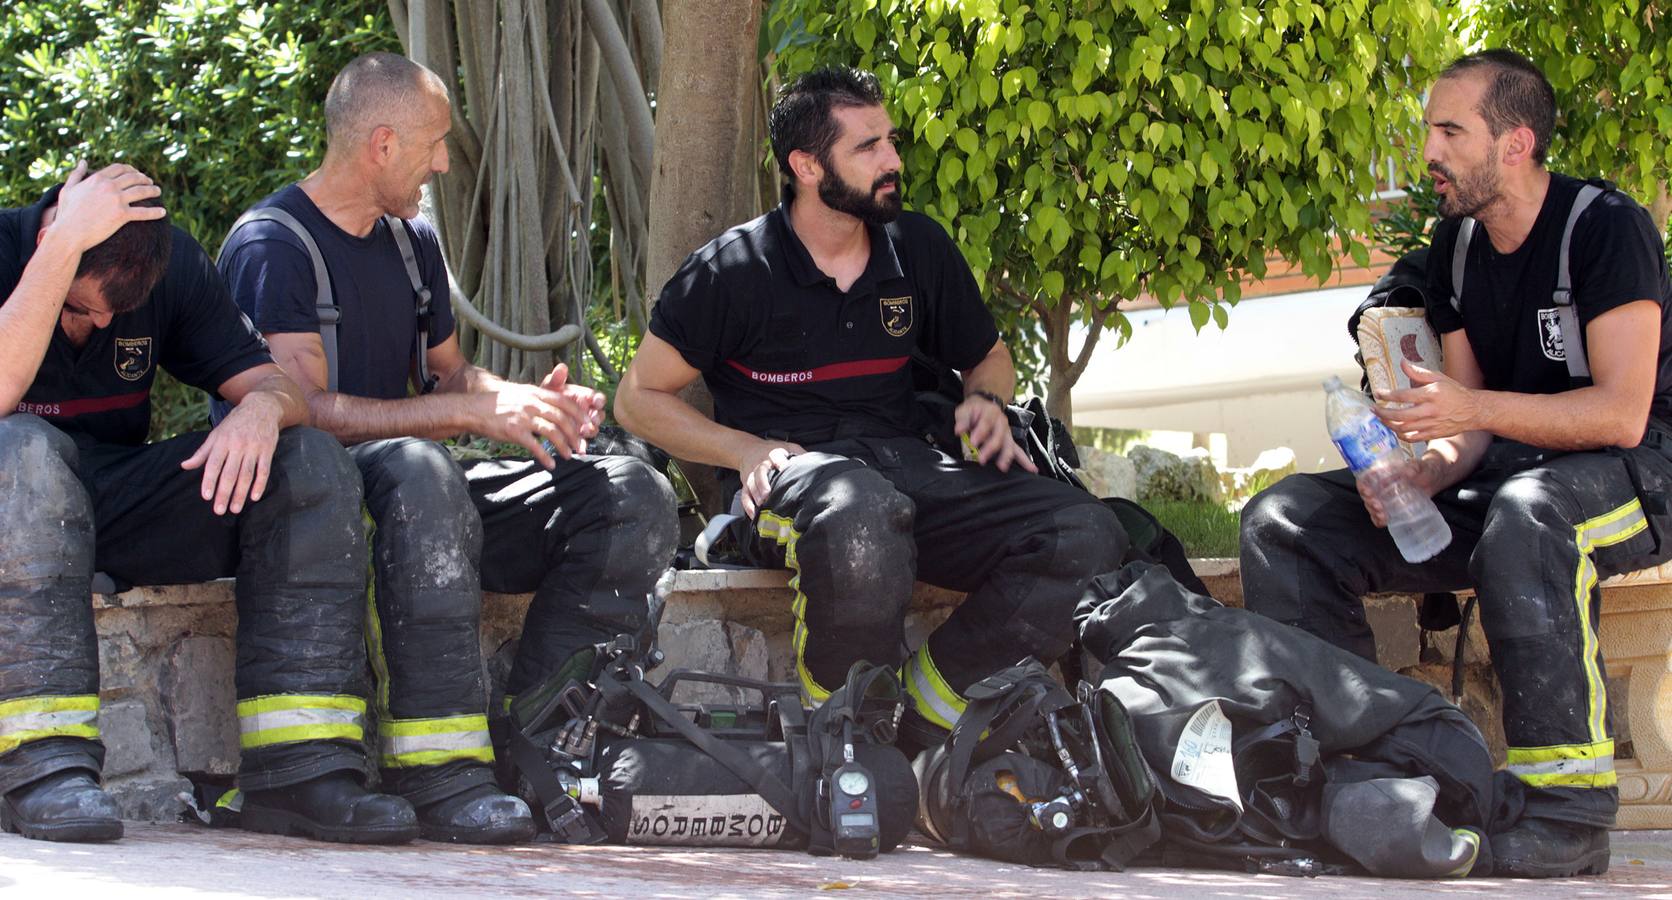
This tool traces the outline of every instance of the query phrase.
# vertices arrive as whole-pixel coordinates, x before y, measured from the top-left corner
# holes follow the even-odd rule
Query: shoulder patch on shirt
[[[1555,308],[1542,308],[1537,311],[1542,354],[1552,361],[1565,362],[1566,358],[1563,336],[1559,319],[1559,310]]]
[[[115,338],[114,365],[116,373],[126,381],[138,381],[148,373],[152,365],[152,338],[148,336],[139,338]]]
[[[902,337],[910,331],[913,323],[913,315],[912,296],[881,298],[879,302],[882,325],[888,334],[895,337]]]

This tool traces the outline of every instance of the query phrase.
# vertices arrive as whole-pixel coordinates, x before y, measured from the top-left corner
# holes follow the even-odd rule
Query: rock
[[[158,755],[152,741],[152,733],[144,704],[138,700],[125,700],[101,705],[98,716],[98,726],[106,751],[103,773],[106,777],[118,777],[148,770],[159,765]]]
[[[1257,483],[1262,481],[1268,486],[1295,472],[1297,468],[1297,459],[1293,450],[1285,447],[1267,449],[1259,454],[1249,469],[1250,479]]]
[[[161,701],[173,728],[174,751],[179,771],[223,775],[236,773],[239,759],[233,642],[225,637],[186,636],[177,641],[167,659],[161,681]]]
[[[98,643],[100,684],[101,694],[105,696],[123,696],[140,687],[144,679],[142,655],[132,635],[124,632],[101,635]]]
[[[178,795],[192,793],[193,786],[189,780],[171,774],[161,779],[106,782],[105,788],[118,805],[123,819],[147,822],[171,823],[178,822],[185,807]]]
[[[1227,497],[1239,507],[1256,495],[1296,471],[1297,466],[1294,452],[1286,448],[1275,448],[1261,453],[1251,466],[1240,468],[1228,468],[1219,474]]]
[[[1083,465],[1077,472],[1088,490],[1098,497],[1110,497],[1137,498],[1137,474],[1133,462],[1122,455],[1089,447],[1077,448]]]
[[[758,629],[716,620],[702,620],[683,623],[662,625],[658,633],[658,645],[668,658],[656,674],[662,677],[678,668],[761,680],[767,679],[768,671],[768,650],[766,636]],[[675,699],[681,702],[755,702],[758,698],[736,696],[738,691],[718,686],[688,685],[676,689]]]
[[[1138,500],[1174,500],[1220,502],[1224,494],[1218,474],[1205,449],[1197,449],[1182,457],[1162,450],[1140,445],[1132,448],[1128,455],[1135,468]]]
[[[1378,662],[1387,669],[1397,670],[1416,665],[1421,661],[1420,631],[1416,618],[1416,607],[1409,595],[1373,595],[1365,599],[1365,617],[1374,634]]]

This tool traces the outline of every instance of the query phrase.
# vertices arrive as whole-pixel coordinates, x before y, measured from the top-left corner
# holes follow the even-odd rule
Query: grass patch
[[[1190,557],[1236,557],[1238,553],[1238,540],[1240,525],[1240,513],[1228,510],[1219,504],[1201,501],[1159,500],[1145,500],[1141,503],[1170,531],[1178,537]]]

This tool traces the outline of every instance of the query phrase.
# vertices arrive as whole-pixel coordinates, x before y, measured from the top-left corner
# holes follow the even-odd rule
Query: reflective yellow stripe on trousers
[[[32,696],[0,702],[0,753],[8,752],[25,743],[55,737],[98,739],[97,716],[100,702],[97,695],[74,695],[70,696]]]
[[[1611,739],[1594,743],[1528,748],[1510,747],[1507,753],[1507,770],[1528,785],[1535,787],[1607,788],[1618,784],[1614,761],[1614,743]]]
[[[362,722],[366,709],[366,702],[358,697],[339,695],[270,695],[241,701],[237,704],[241,749],[254,749],[291,742],[334,739],[364,741]]]
[[[1596,625],[1591,621],[1590,598],[1598,579],[1598,574],[1591,557],[1595,549],[1621,543],[1643,531],[1648,525],[1638,499],[1633,500],[1605,514],[1576,525],[1575,537],[1579,558],[1574,587],[1574,599],[1582,633],[1581,665],[1586,679],[1587,693],[1588,732],[1593,745],[1607,740],[1606,723],[1606,689],[1596,661],[1599,651]]]
[[[1591,742],[1537,747],[1508,747],[1506,769],[1529,786],[1545,788],[1607,788],[1618,784],[1614,763],[1614,743],[1606,731],[1607,692],[1597,662],[1599,647],[1596,627],[1591,618],[1591,597],[1599,577],[1591,555],[1596,549],[1621,543],[1642,532],[1648,524],[1637,498],[1607,513],[1582,522],[1574,530],[1579,560],[1575,576],[1573,596],[1581,632],[1581,666],[1586,681],[1587,729]]]
[[[814,680],[805,664],[805,651],[808,635],[805,617],[808,599],[801,589],[801,574],[796,549],[800,534],[794,529],[792,520],[761,508],[757,514],[756,527],[760,535],[776,541],[778,545],[785,547],[785,563],[794,573],[788,584],[794,592],[792,607],[794,621],[792,643],[797,673],[805,700],[814,705],[822,703],[830,696],[830,692]]]
[[[933,724],[948,730],[952,729],[967,707],[967,701],[950,686],[937,670],[926,642],[905,664],[903,674],[906,689],[915,702],[917,712]]]
[[[379,723],[382,766],[392,768],[437,765],[458,760],[472,760],[487,763],[494,762],[486,715],[465,715],[452,717],[406,720],[386,720]]]

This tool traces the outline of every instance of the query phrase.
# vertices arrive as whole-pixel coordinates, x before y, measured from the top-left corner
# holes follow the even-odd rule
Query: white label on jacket
[[[1232,752],[1232,725],[1221,709],[1220,701],[1216,699],[1201,706],[1186,724],[1171,764],[1170,773],[1175,781],[1233,803],[1240,813],[1243,809],[1234,772]]]
[[[631,802],[631,819],[626,837],[627,844],[737,847],[742,846],[774,847],[785,839],[785,818],[760,796],[753,794],[719,795],[657,795],[635,794]]]

